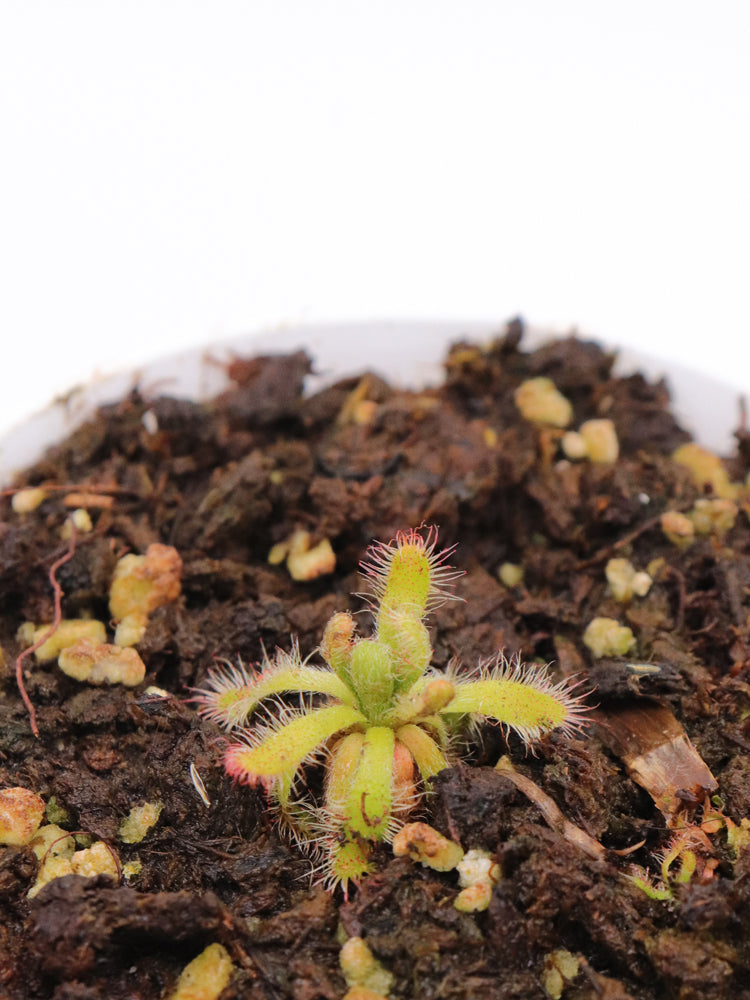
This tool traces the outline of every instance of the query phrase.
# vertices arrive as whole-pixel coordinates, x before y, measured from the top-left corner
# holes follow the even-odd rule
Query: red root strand
[[[36,712],[26,690],[23,678],[23,661],[43,645],[58,629],[62,619],[61,603],[63,595],[63,591],[56,578],[56,573],[58,569],[72,558],[76,550],[77,532],[75,526],[71,519],[71,526],[72,530],[68,548],[64,555],[55,561],[50,568],[48,577],[54,593],[54,611],[53,622],[48,630],[32,645],[21,652],[15,662],[15,674],[17,686],[23,702],[27,710],[32,731],[35,737],[39,738],[39,731],[36,720]]]

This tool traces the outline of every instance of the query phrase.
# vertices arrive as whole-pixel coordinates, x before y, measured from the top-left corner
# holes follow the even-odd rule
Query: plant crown
[[[318,853],[324,884],[346,888],[372,870],[372,842],[391,840],[421,800],[432,778],[454,760],[455,735],[470,721],[489,720],[517,733],[528,746],[556,728],[568,736],[584,725],[585,707],[569,681],[553,682],[544,666],[528,666],[500,654],[468,675],[452,665],[445,674],[429,668],[433,652],[425,618],[453,596],[454,580],[462,574],[446,565],[452,549],[436,552],[437,531],[433,528],[399,533],[390,544],[373,544],[361,566],[370,584],[369,604],[375,619],[371,636],[358,636],[351,613],[335,613],[327,624],[319,650],[325,665],[317,666],[301,659],[296,645],[265,660],[258,672],[229,664],[212,672],[194,698],[202,715],[217,722],[234,734],[222,760],[227,773],[242,783],[262,786],[278,805],[283,818],[300,843]],[[325,773],[322,805],[314,801],[305,782],[305,766],[322,759]],[[290,708],[281,695],[323,696],[323,704],[302,698],[299,706]],[[254,714],[259,707],[266,709],[259,719]]]

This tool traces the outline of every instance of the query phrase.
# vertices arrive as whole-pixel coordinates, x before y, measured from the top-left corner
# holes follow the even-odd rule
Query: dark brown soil
[[[447,359],[444,387],[420,393],[395,390],[373,376],[365,388],[377,406],[369,424],[339,420],[359,377],[305,398],[301,390],[311,362],[304,354],[234,363],[235,387],[208,405],[135,393],[103,412],[25,474],[21,484],[118,485],[110,509],[91,509],[95,530],[79,537],[74,557],[59,570],[64,616],[108,619],[107,594],[116,559],[158,541],[176,546],[184,562],[181,599],[154,612],[139,650],[148,668],[141,688],[91,688],[69,679],[53,665],[29,666],[25,682],[37,712],[41,737],[34,739],[13,677],[19,624],[53,620],[49,567],[67,548],[59,533],[67,512],[60,489],[29,515],[14,514],[6,495],[0,527],[0,640],[4,654],[0,703],[0,787],[24,786],[68,811],[66,826],[112,843],[124,863],[139,858],[142,872],[127,882],[66,876],[27,900],[38,862],[28,847],[0,847],[0,997],[66,1000],[157,998],[168,994],[185,964],[214,940],[228,948],[236,972],[221,998],[339,1000],[347,990],[337,962],[343,935],[361,935],[395,978],[391,997],[450,1000],[543,998],[544,957],[561,948],[579,957],[579,974],[563,987],[565,999],[750,998],[750,852],[734,857],[723,830],[709,834],[696,874],[664,901],[653,900],[624,876],[632,863],[659,873],[658,853],[674,834],[648,793],[632,781],[607,728],[607,712],[638,704],[669,708],[715,776],[723,814],[738,824],[750,811],[750,527],[743,509],[727,537],[703,536],[683,551],[664,538],[658,518],[668,508],[688,509],[700,492],[670,453],[688,437],[670,415],[665,385],[610,375],[613,358],[594,344],[567,339],[528,354],[520,350],[521,325],[516,321],[487,349],[458,344]],[[378,848],[379,869],[346,899],[311,885],[309,859],[280,837],[260,791],[234,786],[219,767],[222,735],[185,701],[218,657],[252,662],[297,635],[303,656],[315,648],[333,611],[360,608],[358,563],[370,542],[423,523],[438,524],[443,545],[457,544],[461,598],[440,610],[432,623],[437,667],[458,656],[468,666],[501,650],[556,663],[564,674],[590,674],[598,719],[580,739],[549,738],[529,757],[519,742],[488,728],[461,765],[440,774],[422,817],[469,848],[494,851],[504,871],[486,913],[462,914],[452,906],[458,891],[456,873],[439,874]],[[574,426],[595,416],[613,419],[622,449],[615,465],[561,461],[559,434],[524,422],[513,400],[521,380],[547,374],[575,406]],[[331,542],[337,558],[335,574],[300,584],[267,559],[270,548],[300,526]],[[539,809],[492,767],[504,752],[558,804],[565,817],[605,845],[605,858],[594,861],[546,824]],[[632,656],[595,661],[581,639],[586,624],[601,614],[631,625],[639,644]],[[639,569],[662,557],[649,595],[623,605],[608,592],[603,568],[613,555],[628,556]],[[163,801],[161,819],[140,844],[119,844],[118,826],[133,804]],[[744,482],[750,463],[750,438],[743,433],[727,467],[733,480]],[[679,789],[686,807],[671,825],[699,824],[705,817],[690,789]],[[524,583],[509,590],[498,581],[497,568],[505,561],[524,565]],[[205,783],[211,807],[203,804],[189,776],[192,763]],[[660,667],[648,674],[627,667],[633,661]],[[145,693],[148,684],[168,691],[167,699]],[[155,433],[143,426],[146,410],[156,417]]]

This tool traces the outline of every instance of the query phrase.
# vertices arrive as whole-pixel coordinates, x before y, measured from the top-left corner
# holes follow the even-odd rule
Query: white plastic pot
[[[484,341],[503,331],[504,322],[412,321],[373,321],[290,327],[282,330],[260,332],[165,357],[131,372],[123,372],[74,389],[68,395],[0,437],[0,484],[6,484],[14,473],[35,461],[49,445],[61,440],[92,415],[98,406],[121,399],[137,384],[145,392],[204,399],[222,391],[228,381],[222,365],[234,356],[286,352],[304,348],[313,358],[315,373],[308,378],[310,391],[344,376],[370,369],[395,383],[415,387],[438,383],[442,376],[442,361],[448,344],[459,339]],[[679,421],[703,444],[721,453],[729,453],[734,445],[732,435],[740,420],[739,399],[750,386],[728,385],[671,361],[625,349],[619,350],[615,370],[620,374],[639,370],[654,380],[666,375],[673,399],[673,409]],[[529,350],[553,336],[550,332],[532,328],[527,330],[521,347]]]

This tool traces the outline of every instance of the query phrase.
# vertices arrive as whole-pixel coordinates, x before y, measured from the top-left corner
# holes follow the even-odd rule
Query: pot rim
[[[314,360],[314,372],[306,381],[306,391],[315,391],[338,379],[370,370],[395,384],[417,388],[438,384],[442,377],[442,361],[449,343],[459,340],[485,341],[504,332],[505,322],[482,320],[403,320],[393,319],[303,324],[263,329],[162,356],[139,367],[93,378],[6,431],[0,438],[0,485],[6,485],[17,472],[37,461],[48,447],[64,439],[93,415],[99,406],[118,401],[138,385],[147,393],[160,393],[203,400],[220,393],[229,383],[223,365],[235,356],[284,353],[305,348]],[[619,376],[640,371],[650,379],[666,378],[672,398],[672,409],[679,422],[702,444],[725,455],[733,450],[733,433],[741,421],[741,400],[746,390],[683,365],[678,361],[618,346],[576,330],[561,331],[524,324],[523,349],[530,350],[550,340],[575,335],[617,353],[614,370]],[[378,358],[365,360],[375,344]]]

